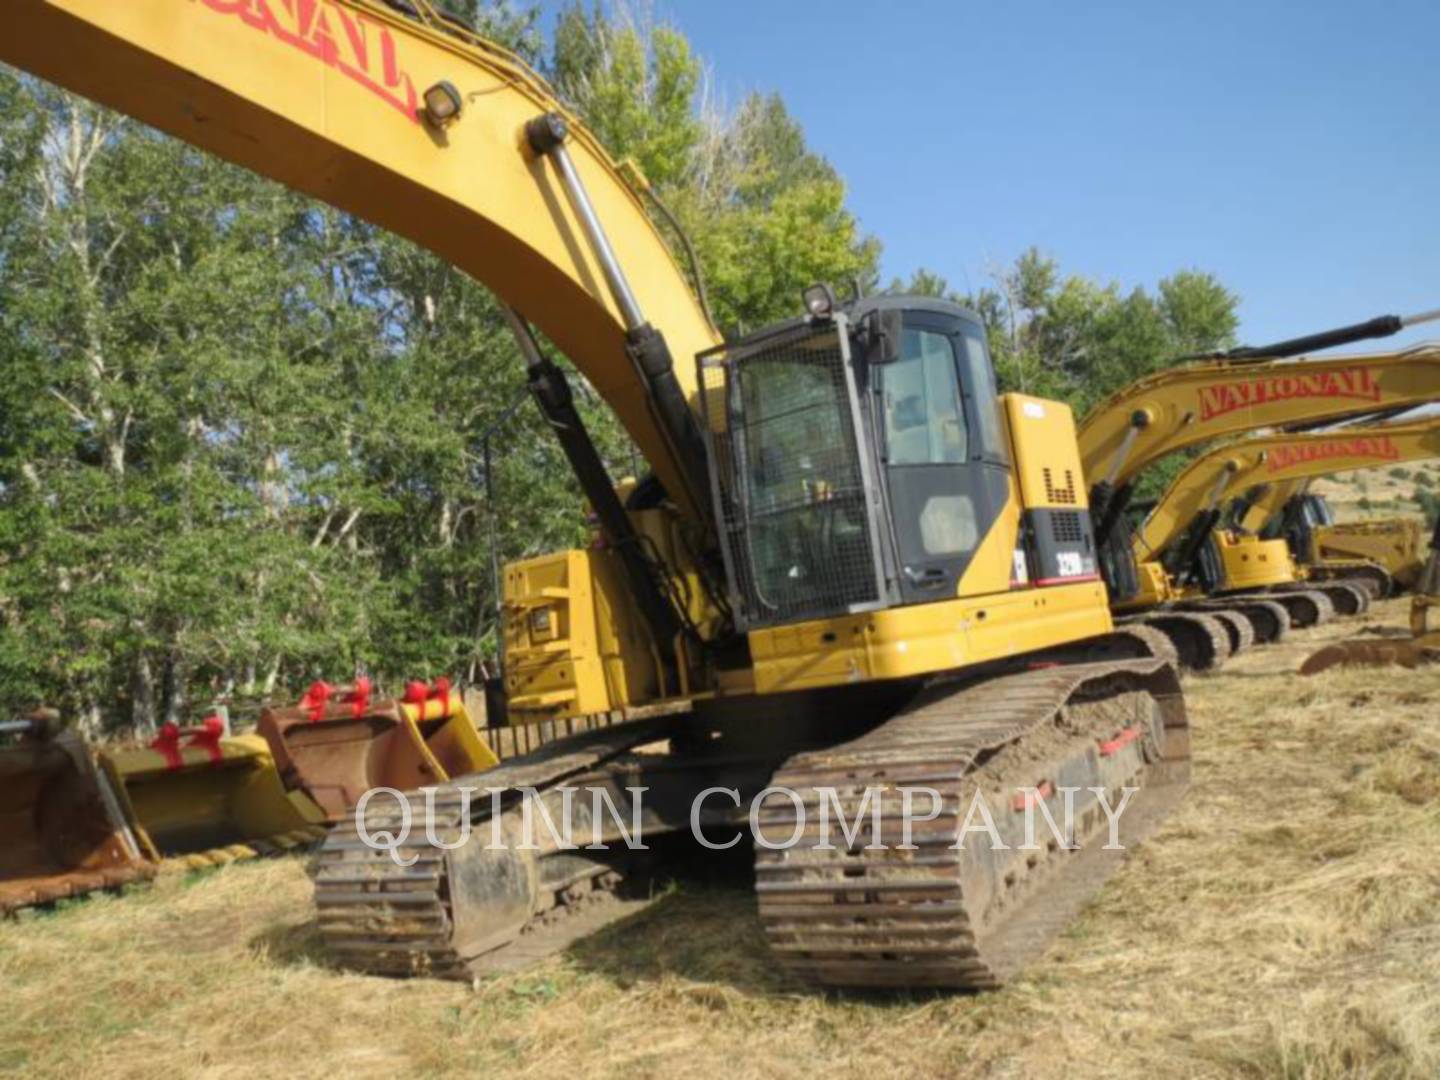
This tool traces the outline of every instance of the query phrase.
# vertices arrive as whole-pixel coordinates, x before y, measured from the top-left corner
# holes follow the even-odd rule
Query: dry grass
[[[326,970],[313,945],[307,881],[297,859],[231,868],[196,878],[165,877],[151,891],[81,903],[55,914],[0,927],[0,1068],[37,1074],[276,1076],[417,1074],[746,1076],[965,1075],[1432,1076],[1440,1068],[1440,672],[1338,672],[1305,682],[1290,674],[1316,642],[1356,630],[1354,625],[1296,634],[1292,643],[1243,657],[1219,675],[1189,680],[1198,767],[1187,806],[1121,872],[1040,966],[1003,992],[984,996],[869,997],[810,994],[773,973],[744,886],[684,884],[642,914],[534,970],[467,987],[376,980]],[[1379,616],[1398,625],[1404,605],[1392,601]]]

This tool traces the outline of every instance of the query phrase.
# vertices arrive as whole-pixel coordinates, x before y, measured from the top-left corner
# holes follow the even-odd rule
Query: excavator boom
[[[1347,428],[1307,434],[1279,434],[1254,438],[1226,445],[1197,458],[1170,484],[1136,534],[1135,555],[1141,561],[1157,559],[1179,541],[1200,513],[1223,507],[1251,487],[1263,484],[1281,484],[1353,469],[1374,468],[1440,456],[1440,418],[1412,423]]]
[[[1093,410],[1081,424],[1078,433],[1086,479],[1093,488],[1102,482],[1119,491],[1161,457],[1196,445],[1265,428],[1336,422],[1352,417],[1404,409],[1440,399],[1440,346],[1428,344],[1397,352],[1346,355],[1317,359],[1200,362],[1162,371],[1132,384]]]

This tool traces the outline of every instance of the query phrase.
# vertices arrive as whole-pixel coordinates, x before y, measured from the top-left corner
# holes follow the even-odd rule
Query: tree
[[[802,129],[777,96],[751,95],[733,114],[705,108],[701,98],[702,68],[682,35],[671,27],[650,25],[624,8],[617,20],[577,4],[566,9],[558,19],[548,71],[557,89],[617,159],[632,159],[680,220],[697,249],[717,322],[726,333],[739,333],[799,313],[801,290],[819,280],[843,287],[852,281],[873,282],[880,246],[862,233],[854,216],[845,206],[845,186],[831,165],[807,148]]]

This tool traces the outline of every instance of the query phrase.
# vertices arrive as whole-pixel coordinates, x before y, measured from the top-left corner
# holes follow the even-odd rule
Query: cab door
[[[969,321],[936,313],[906,311],[898,356],[873,370],[872,383],[875,427],[881,434],[879,448],[902,601],[912,603],[952,598],[980,542],[999,518],[1008,496],[1008,461],[999,424],[998,403],[982,329]]]

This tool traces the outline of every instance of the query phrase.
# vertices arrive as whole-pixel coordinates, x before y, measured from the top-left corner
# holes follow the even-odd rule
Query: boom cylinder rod
[[[548,148],[547,153],[555,162],[565,188],[595,253],[613,297],[623,316],[627,330],[634,331],[642,327],[646,320],[602,225],[565,145],[562,134]]]
[[[690,504],[701,520],[709,522],[711,515],[705,445],[684,390],[675,374],[673,359],[662,332],[647,322],[567,149],[568,128],[564,117],[554,111],[535,118],[526,125],[526,137],[534,154],[551,158],[555,163],[563,185],[597,259],[626,326],[627,351],[647,392],[648,405],[673,455]]]
[[[1239,360],[1282,358],[1323,350],[1360,341],[1391,336],[1405,329],[1440,319],[1440,309],[1434,309],[1408,316],[1384,315],[1361,323],[1257,347],[1241,347],[1219,354],[1220,359]]]
[[[1127,429],[1121,444],[1114,457],[1105,478],[1105,483],[1113,487],[1121,469],[1127,460],[1141,431],[1148,425],[1148,418],[1143,412],[1137,412],[1132,418],[1131,424]]]

